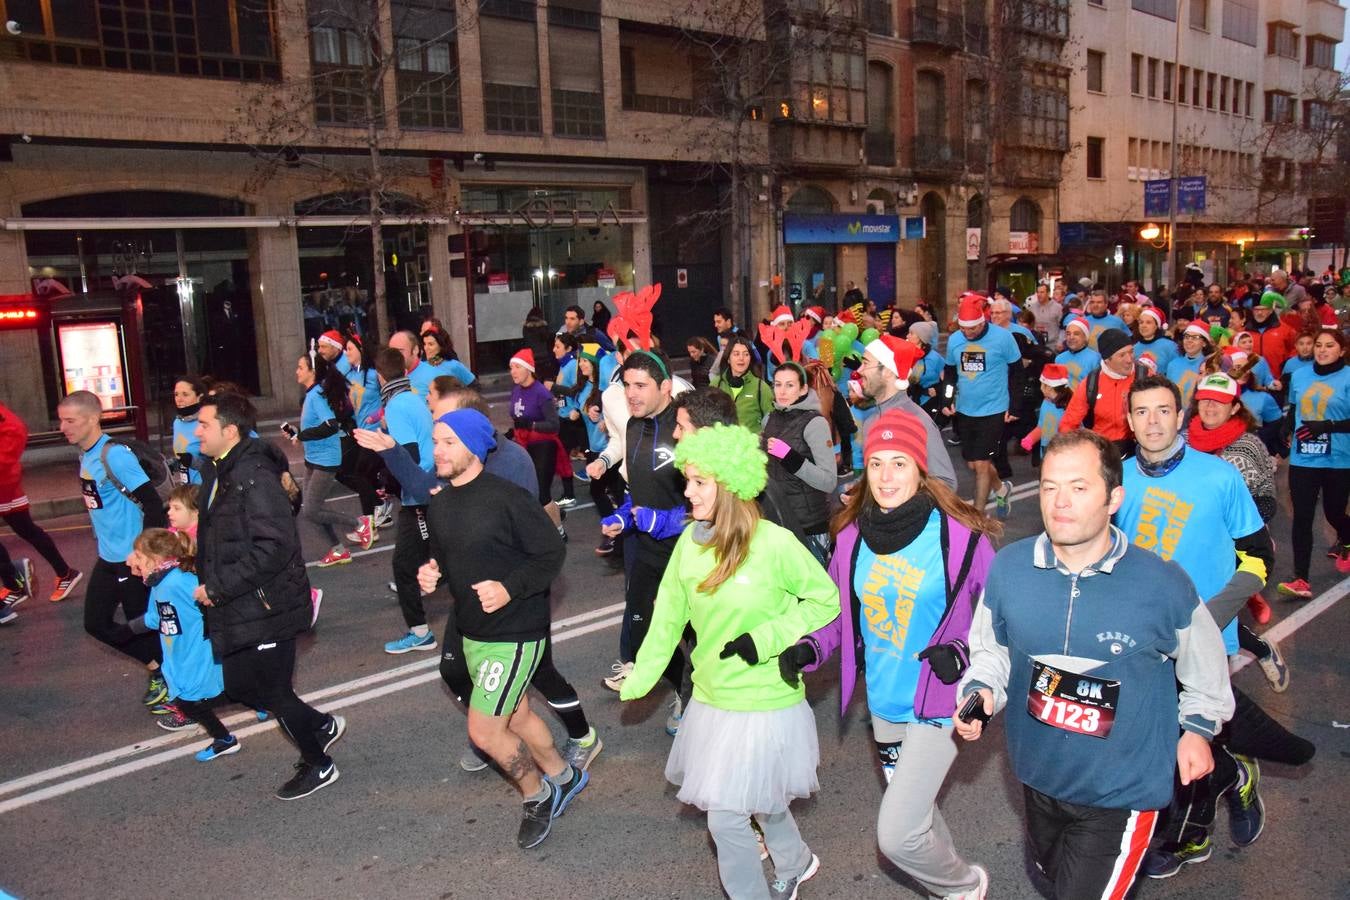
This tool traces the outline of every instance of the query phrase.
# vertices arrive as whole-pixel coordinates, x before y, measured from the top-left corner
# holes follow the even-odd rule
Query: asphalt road
[[[522,853],[514,844],[519,808],[516,793],[492,771],[466,774],[456,764],[465,740],[465,719],[437,678],[435,653],[388,656],[381,646],[403,630],[389,582],[389,542],[383,541],[348,566],[310,573],[327,594],[318,628],[301,640],[297,687],[348,718],[348,734],[333,750],[342,777],[336,785],[300,802],[280,803],[271,794],[288,776],[296,754],[275,728],[234,707],[243,752],[202,765],[190,756],[206,742],[202,734],[163,733],[139,704],[145,678],[137,666],[83,634],[80,596],[57,606],[39,598],[20,606],[18,621],[0,630],[0,888],[18,897],[98,897],[475,898],[720,898],[712,846],[699,811],[679,804],[662,774],[670,742],[663,729],[668,696],[660,686],[646,701],[624,707],[600,682],[616,656],[622,577],[592,554],[597,518],[588,508],[570,514],[568,562],[554,592],[557,667],[572,681],[607,746],[591,768],[593,780],[540,849]],[[1241,851],[1233,848],[1220,810],[1214,858],[1167,881],[1142,883],[1137,896],[1191,898],[1350,897],[1350,869],[1343,847],[1350,814],[1343,800],[1350,746],[1350,702],[1341,636],[1350,630],[1350,603],[1336,602],[1350,586],[1319,553],[1314,562],[1315,604],[1275,599],[1276,629],[1293,670],[1293,686],[1283,696],[1271,692],[1254,664],[1234,679],[1281,721],[1318,744],[1318,758],[1300,771],[1267,765],[1262,783],[1269,824],[1259,842]],[[804,836],[821,859],[820,873],[802,888],[802,897],[909,897],[923,894],[876,853],[874,828],[881,783],[861,702],[841,722],[835,673],[823,672],[807,681],[821,740],[820,794],[793,806]],[[1020,794],[1008,770],[1000,726],[982,742],[963,746],[940,801],[960,851],[990,870],[992,898],[1046,897],[1025,857]],[[74,517],[48,522],[75,565],[88,568],[95,552],[86,522]],[[1007,540],[1040,530],[1034,496],[1014,503]],[[1015,484],[1028,486],[1034,477],[1026,459],[1017,458]],[[1272,524],[1278,543],[1288,547],[1287,509]],[[2,540],[13,556],[32,555],[27,546],[5,532]],[[446,600],[430,600],[433,629],[443,625]],[[38,562],[44,598],[51,572]],[[561,740],[561,725],[545,713]]]

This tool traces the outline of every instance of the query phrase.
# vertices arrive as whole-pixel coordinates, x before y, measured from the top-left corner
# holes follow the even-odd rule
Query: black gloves
[[[944,684],[955,684],[969,666],[969,649],[965,642],[958,639],[951,642],[929,646],[917,655],[918,660],[927,660],[934,675]]]
[[[1309,440],[1319,438],[1332,432],[1333,423],[1328,420],[1305,420],[1297,430],[1295,435],[1301,440]]]
[[[751,636],[746,632],[726,643],[719,655],[719,659],[727,659],[734,655],[739,655],[748,665],[756,665],[759,661],[758,654]]]
[[[800,673],[803,668],[816,662],[817,658],[813,646],[806,642],[800,642],[788,648],[778,657],[780,676],[790,686],[796,688],[800,682]]]

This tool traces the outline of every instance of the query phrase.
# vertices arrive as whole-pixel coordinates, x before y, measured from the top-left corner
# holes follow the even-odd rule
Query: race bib
[[[92,510],[104,509],[104,505],[98,491],[96,482],[91,479],[81,478],[81,492],[87,509]]]
[[[1056,669],[1033,660],[1033,679],[1028,695],[1028,712],[1035,718],[1052,727],[1069,732],[1099,738],[1107,738],[1114,723],[1115,712],[1118,706],[1120,683]]]
[[[1330,452],[1330,434],[1325,434],[1315,438],[1306,440],[1298,439],[1298,453],[1307,456],[1327,456]]]
[[[176,611],[171,602],[158,602],[157,606],[159,617],[159,634],[166,636],[176,636],[182,633]]]
[[[986,353],[983,351],[962,351],[961,358],[961,372],[969,374],[978,374],[986,371]]]

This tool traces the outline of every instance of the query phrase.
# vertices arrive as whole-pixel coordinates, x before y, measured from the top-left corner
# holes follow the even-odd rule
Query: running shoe
[[[262,722],[268,721],[270,717],[270,713],[265,710],[255,710],[257,721]]]
[[[466,772],[478,772],[488,768],[491,763],[487,756],[477,749],[478,748],[469,741],[459,759],[459,767]]]
[[[615,692],[620,691],[626,678],[630,675],[633,668],[633,662],[615,662],[611,667],[613,674],[603,679],[604,686]]]
[[[156,724],[163,729],[170,731],[177,731],[192,727],[196,724],[173,704],[162,704],[166,712],[156,718]]]
[[[1336,570],[1340,573],[1346,574],[1350,574],[1350,545],[1344,545],[1336,549],[1334,557]]]
[[[339,548],[335,547],[328,552],[324,557],[317,562],[318,567],[323,568],[350,563],[352,559],[350,552],[345,548]]]
[[[49,598],[49,602],[58,602],[67,598],[82,579],[83,575],[80,571],[72,569],[65,575],[58,579]]]
[[[142,700],[143,704],[148,707],[155,707],[162,704],[167,697],[167,685],[159,669],[149,675],[147,689]]]
[[[604,537],[600,545],[596,547],[594,551],[597,556],[609,556],[614,552],[615,548],[614,540],[608,537]]]
[[[21,588],[25,598],[35,596],[37,589],[37,583],[33,563],[29,558],[19,558],[14,564]]]
[[[0,586],[0,602],[12,607],[20,604],[29,598],[29,594],[20,589],[14,590]]]
[[[0,625],[7,625],[17,619],[17,614],[13,609],[17,604],[18,601],[8,598],[0,599]]]
[[[978,880],[976,885],[972,890],[946,896],[951,900],[985,900],[988,888],[988,873],[982,866],[972,864],[971,868],[975,873]]]
[[[536,801],[527,801],[523,803],[523,814],[518,833],[518,846],[522,849],[530,849],[539,845],[550,833],[553,819],[556,814],[561,792],[548,780],[544,778],[543,783],[548,796]]]
[[[377,537],[371,516],[361,515],[358,519],[358,525],[357,529],[345,535],[346,540],[354,544],[360,545],[362,549],[369,549]]]
[[[296,774],[277,791],[275,795],[279,800],[293,800],[305,797],[337,781],[340,773],[330,759],[325,765],[312,765],[303,761],[295,764]]]
[[[325,724],[318,729],[316,734],[324,754],[345,734],[346,724],[344,717],[337,715],[329,715]]]
[[[324,594],[323,589],[314,588],[310,588],[312,613],[310,627],[312,628],[317,623]]]
[[[208,762],[220,756],[232,754],[238,752],[241,746],[238,740],[230,734],[227,738],[214,740],[210,745],[195,754],[195,759],[200,762]]]
[[[425,635],[419,635],[410,631],[398,640],[388,642],[383,646],[386,653],[396,655],[414,651],[426,651],[433,650],[437,647],[437,643],[433,635],[429,632]]]
[[[1010,516],[1012,482],[1007,480],[1001,482],[1000,490],[995,493],[994,497],[996,506],[995,513],[998,519],[1005,520]]]
[[[557,506],[561,509],[568,509],[574,507],[577,502],[576,498],[573,496],[564,496],[556,501]]]
[[[813,853],[807,867],[800,875],[788,880],[775,880],[769,886],[769,895],[772,900],[796,900],[800,885],[814,876],[819,868],[819,858]]]
[[[565,545],[568,541],[568,534],[563,526],[557,526],[557,531],[562,541],[563,541]]]
[[[397,594],[398,590],[397,583],[393,581],[389,581],[387,584],[387,589],[389,592]]]
[[[1266,624],[1270,621],[1272,613],[1271,609],[1267,601],[1258,593],[1250,596],[1246,602],[1247,607],[1256,623],[1262,625]]]
[[[555,789],[560,795],[556,808],[553,814],[554,818],[562,817],[572,800],[589,784],[589,773],[585,770],[568,765],[572,775],[566,785],[560,786],[555,785]]]
[[[1234,754],[1239,767],[1239,783],[1226,793],[1229,810],[1230,835],[1237,846],[1244,847],[1254,843],[1263,831],[1265,816],[1263,802],[1259,794],[1259,765],[1255,760],[1245,756]]]
[[[1311,599],[1313,595],[1309,584],[1305,579],[1297,578],[1288,582],[1280,583],[1277,588],[1279,593],[1303,599]]]
[[[1212,854],[1212,842],[1206,835],[1202,840],[1179,844],[1165,845],[1147,852],[1142,865],[1143,872],[1148,877],[1154,879],[1165,879],[1176,875],[1184,865],[1201,863],[1209,859]]]
[[[1290,678],[1289,667],[1284,660],[1277,644],[1273,641],[1265,641],[1270,649],[1270,655],[1263,659],[1258,659],[1258,663],[1269,683],[1272,690],[1280,694],[1288,689]]]
[[[667,734],[673,737],[678,733],[679,726],[684,713],[684,704],[681,698],[677,694],[671,702],[670,707],[671,711],[666,718],[665,729]]]
[[[590,764],[603,748],[603,742],[597,734],[596,730],[592,725],[586,737],[579,739],[568,738],[564,746],[562,756],[568,764],[579,770],[587,770]]]
[[[385,499],[376,508],[372,515],[372,526],[376,529],[385,528],[391,526],[394,521],[392,500]]]

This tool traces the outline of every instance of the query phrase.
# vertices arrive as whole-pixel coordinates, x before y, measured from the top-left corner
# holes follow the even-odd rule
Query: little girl
[[[204,634],[203,616],[192,595],[200,582],[193,572],[193,549],[187,533],[154,528],[141,532],[134,545],[150,592],[144,625],[159,632],[163,655],[162,667],[168,688],[168,699],[184,717],[202,726],[214,740],[195,755],[202,763],[238,751],[240,744],[212,711],[212,705],[224,692],[222,668],[214,659],[210,642]]]
[[[1045,448],[1056,434],[1064,411],[1072,398],[1072,389],[1068,386],[1069,374],[1066,366],[1052,363],[1044,366],[1040,378],[1043,401],[1038,413],[1038,425],[1020,442],[1023,449],[1032,452],[1032,466],[1038,467]]]

